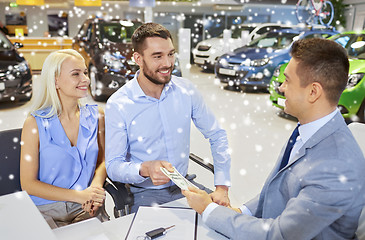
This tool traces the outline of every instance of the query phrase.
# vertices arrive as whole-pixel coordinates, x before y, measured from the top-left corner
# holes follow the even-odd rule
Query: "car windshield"
[[[134,31],[139,25],[139,24],[131,22],[123,21],[118,22],[106,23],[101,23],[100,26],[101,32],[100,30],[101,39],[107,39],[112,42],[129,42],[131,41],[131,37]]]
[[[338,43],[346,49],[347,49],[348,54],[349,58],[364,59],[365,59],[365,34],[357,34],[351,33],[349,34],[339,34],[332,38],[332,40]]]
[[[270,32],[268,33],[263,35],[263,36],[256,39],[251,42],[248,46],[248,47],[259,48],[267,48],[282,49],[290,45],[293,41],[294,37],[298,36],[300,34],[296,33],[276,32]]]
[[[12,48],[12,44],[11,43],[4,34],[0,32],[0,51],[5,50],[11,49]]]
[[[348,44],[350,39],[352,38],[352,34],[348,34],[344,35],[341,34],[337,35],[336,35],[332,38],[330,39],[336,42],[342,46],[342,47],[346,48],[347,44]]]
[[[237,39],[241,37],[241,32],[244,31],[248,31],[250,33],[256,28],[254,27],[246,26],[234,25],[233,27],[232,25],[231,32],[232,30],[231,38],[233,38]],[[222,33],[217,37],[219,38],[223,38],[223,33]]]
[[[242,26],[236,26],[233,28],[232,26],[232,38],[236,38],[236,39],[241,37],[241,32],[244,31],[248,31],[250,34],[255,28],[256,27]]]

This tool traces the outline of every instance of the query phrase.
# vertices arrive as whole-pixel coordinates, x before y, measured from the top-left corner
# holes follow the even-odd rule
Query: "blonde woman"
[[[90,82],[83,57],[74,50],[60,50],[50,54],[45,60],[40,78],[35,86],[33,98],[33,106],[23,126],[20,167],[21,189],[26,190],[42,214],[48,221],[51,227],[58,227],[96,216],[101,220],[108,219],[103,206],[105,195],[103,186],[106,176],[104,157],[104,112],[95,105],[82,105],[79,100],[87,96]]]

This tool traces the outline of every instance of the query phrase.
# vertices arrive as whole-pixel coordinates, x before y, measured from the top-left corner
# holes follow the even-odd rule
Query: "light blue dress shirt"
[[[299,131],[299,135],[297,138],[290,155],[288,163],[289,164],[292,162],[295,155],[298,151],[316,132],[329,121],[334,117],[339,110],[336,107],[336,110],[326,116],[312,122],[306,124],[300,125],[298,129]],[[210,203],[206,208],[202,214],[202,220],[205,222],[209,215],[218,205],[219,204],[214,203]],[[250,210],[244,205],[239,208],[241,210],[242,214],[244,214],[252,216],[252,214]]]
[[[190,134],[191,120],[204,136],[209,139],[215,168],[215,185],[223,185],[230,186],[230,156],[228,152],[228,143],[226,133],[219,125],[213,114],[208,108],[197,90],[189,80],[173,76],[170,82],[166,84],[159,99],[154,98],[146,95],[139,85],[137,79],[139,71],[136,76],[111,96],[107,102],[105,111],[106,129],[106,166],[108,175],[112,180],[132,184],[139,187],[154,189],[159,189],[171,186],[172,182],[163,185],[155,186],[150,179],[140,176],[139,172],[141,164],[145,161],[160,160],[169,161],[183,176],[187,174],[190,149]]]
[[[93,178],[97,161],[98,153],[97,132],[98,134],[98,109],[96,105],[87,105],[80,108],[79,132],[76,146],[72,146],[57,115],[48,118],[40,117],[45,115],[50,111],[50,107],[44,110],[37,110],[37,115],[33,114],[37,122],[39,138],[39,168],[38,179],[43,182],[59,187],[68,189],[83,190],[89,187]],[[42,205],[57,202],[50,200],[44,199],[36,196],[30,195],[35,205]]]

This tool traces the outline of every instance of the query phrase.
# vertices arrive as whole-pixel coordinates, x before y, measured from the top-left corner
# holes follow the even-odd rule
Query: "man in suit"
[[[284,147],[274,168],[266,181],[260,194],[255,198],[239,208],[231,208],[215,205],[204,191],[192,189],[182,192],[187,198],[189,205],[202,215],[203,220],[208,226],[232,239],[297,239],[326,239],[330,240],[343,239],[356,239],[356,231],[360,214],[365,202],[365,189],[364,185],[365,159],[358,145],[347,126],[337,107],[338,100],[347,83],[349,64],[346,51],[339,45],[333,41],[322,39],[306,39],[294,42],[291,51],[292,57],[284,73],[286,78],[280,89],[285,95],[286,99],[284,111],[289,114],[295,116],[299,121],[298,126],[293,133],[290,141]]]

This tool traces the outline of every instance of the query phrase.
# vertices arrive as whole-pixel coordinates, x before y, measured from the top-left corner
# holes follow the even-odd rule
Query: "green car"
[[[331,37],[328,39],[334,40],[345,48],[348,52],[350,65],[348,83],[339,100],[339,108],[344,118],[352,121],[365,122],[364,116],[365,108],[365,34],[365,30],[360,32],[345,32]],[[282,92],[279,91],[279,87],[285,81],[284,71],[288,63],[284,63],[276,68],[271,79],[269,90],[270,94],[270,99],[274,106],[284,109],[285,103],[285,98]]]

